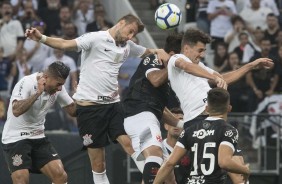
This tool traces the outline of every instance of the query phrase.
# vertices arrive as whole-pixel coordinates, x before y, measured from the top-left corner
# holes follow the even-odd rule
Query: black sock
[[[153,183],[158,171],[160,167],[160,165],[158,163],[154,162],[147,162],[144,167],[143,174],[143,179],[145,184],[151,184]]]

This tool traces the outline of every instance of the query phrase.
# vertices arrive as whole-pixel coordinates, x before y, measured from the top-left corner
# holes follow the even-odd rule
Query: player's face
[[[115,36],[115,40],[117,44],[125,44],[125,42],[133,38],[137,33],[138,28],[136,23],[126,24],[126,22],[125,21],[121,21],[120,24],[120,29],[118,29]]]
[[[193,63],[198,64],[205,55],[206,45],[204,43],[198,42],[197,43],[197,44],[190,46],[192,45],[185,45],[184,52],[184,53]]]
[[[47,76],[46,79],[45,92],[49,93],[50,95],[54,94],[58,91],[61,91],[62,89],[63,84],[64,86],[65,81],[64,79],[56,77],[51,76]]]

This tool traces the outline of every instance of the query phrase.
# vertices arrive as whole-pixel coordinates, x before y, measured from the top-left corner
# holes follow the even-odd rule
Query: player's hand
[[[41,75],[38,80],[37,83],[38,86],[36,87],[38,87],[37,92],[37,93],[42,94],[45,88],[46,80],[46,78],[42,75]]]
[[[241,176],[243,176],[244,183],[247,184],[248,183],[248,179],[250,175],[250,173],[249,164],[247,164],[245,165],[247,172]]]
[[[158,57],[158,60],[162,62],[166,67],[169,60],[170,56],[170,55],[166,53],[163,49],[156,49],[156,53]]]
[[[259,58],[252,62],[253,65],[254,63],[254,68],[262,68],[269,69],[273,67],[274,65],[273,61],[271,60],[273,59],[265,58]]]
[[[215,82],[217,86],[217,87],[225,89],[227,89],[227,85],[226,81],[222,78],[221,79],[218,75],[217,77],[216,75]]]
[[[30,29],[26,29],[25,33],[25,37],[29,38],[30,39],[35,41],[39,41],[41,39],[42,35],[39,30],[38,30],[35,28],[31,27]]]

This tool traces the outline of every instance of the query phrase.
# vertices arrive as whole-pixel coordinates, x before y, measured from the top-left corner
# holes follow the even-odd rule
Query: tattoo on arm
[[[19,100],[13,101],[12,106],[13,114],[17,117],[21,115],[27,111],[28,111],[29,108],[33,105],[37,98],[42,94],[39,93],[37,93],[33,95],[28,98],[23,100]]]

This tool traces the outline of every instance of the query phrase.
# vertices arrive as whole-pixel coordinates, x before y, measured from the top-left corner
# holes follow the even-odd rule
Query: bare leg
[[[14,184],[28,184],[29,182],[29,173],[28,169],[20,169],[22,170],[18,170],[12,173],[11,176],[13,183]]]
[[[67,173],[65,171],[62,163],[61,160],[53,160],[49,162],[40,169],[42,173],[49,177],[52,181],[53,183],[58,184],[65,184],[67,181]]]

